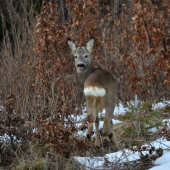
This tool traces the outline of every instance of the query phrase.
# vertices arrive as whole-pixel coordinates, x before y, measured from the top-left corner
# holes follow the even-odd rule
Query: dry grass
[[[0,104],[3,105],[3,99],[10,94],[13,94],[16,98],[15,110],[17,114],[21,114],[22,116],[27,117],[27,113],[32,113],[33,111],[32,104],[35,100],[31,86],[34,82],[34,76],[32,68],[28,68],[27,65],[29,62],[34,63],[37,58],[36,53],[34,49],[36,41],[34,34],[34,30],[36,22],[35,23],[34,12],[32,6],[28,6],[25,0],[22,3],[23,13],[19,16],[12,4],[7,0],[8,6],[8,10],[10,18],[9,19],[11,25],[11,29],[7,30],[5,26],[5,16],[1,16],[4,18],[3,25],[5,32],[0,55],[1,61],[0,71],[1,77],[0,88],[0,92],[2,99]],[[29,11],[26,10],[28,7]]]
[[[27,169],[32,170],[43,170],[44,168],[45,162],[45,158],[37,157],[32,161],[25,160],[24,162],[18,163],[20,164],[10,170],[17,170],[15,169],[20,170],[29,170]]]
[[[33,67],[27,68],[28,63],[33,63],[37,60],[37,55],[34,49],[36,41],[34,31],[35,26],[36,22],[34,15],[35,15],[34,10],[32,5],[26,1],[20,2],[22,7],[21,14],[19,14],[16,8],[11,4],[10,0],[6,0],[7,6],[7,12],[9,15],[9,19],[1,13],[2,21],[2,25],[4,32],[4,38],[1,43],[2,47],[0,50],[0,73],[1,77],[0,86],[0,106],[4,106],[7,96],[13,95],[15,99],[15,103],[14,108],[15,112],[14,115],[18,115],[23,118],[25,122],[28,120],[32,120],[32,126],[35,119],[34,109],[34,105],[36,98],[35,91],[33,91],[32,84],[35,84],[35,76],[33,73]],[[3,159],[7,159],[7,163],[3,160],[4,165],[8,165],[8,159],[14,161],[19,160],[21,156],[29,146],[25,144],[30,140],[23,134],[24,138],[22,139],[23,147],[20,139],[16,140],[15,147],[14,145],[12,149],[7,141],[3,141],[3,143],[0,143],[0,146],[6,146],[6,150],[1,147],[1,152],[3,149],[3,155],[6,155]],[[5,128],[0,132],[0,136],[3,136],[5,132],[7,135],[11,134],[9,129],[12,128],[10,124],[7,121],[5,125],[0,124]],[[7,19],[12,27],[7,30],[5,22]],[[31,126],[27,131],[28,132],[35,127]],[[19,131],[18,127],[15,131]],[[4,113],[8,116],[9,113]]]

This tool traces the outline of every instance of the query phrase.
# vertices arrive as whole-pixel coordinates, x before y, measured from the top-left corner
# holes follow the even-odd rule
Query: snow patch
[[[140,160],[140,154],[139,152],[135,152],[128,149],[123,149],[122,151],[106,154],[105,156],[101,157],[92,157],[94,158],[86,157],[74,157],[74,159],[83,165],[90,168],[100,168],[104,166],[105,160],[109,161],[107,162],[118,163],[122,163],[132,161]],[[170,142],[163,138],[160,138],[148,144],[142,145],[148,147],[154,146],[156,150],[157,149],[162,148],[164,151],[163,156],[159,158],[155,161],[155,165],[160,165],[149,169],[152,170],[169,170],[170,164],[170,152],[169,150]],[[147,151],[142,151],[142,154],[145,155],[149,155],[149,150]],[[87,167],[86,169],[88,169]],[[166,150],[168,151],[165,151]]]
[[[165,101],[161,102],[158,102],[160,103],[154,104],[152,105],[152,109],[155,110],[160,109],[166,106],[166,105],[170,105],[170,101]]]
[[[169,170],[170,168],[170,151],[164,151],[164,152],[163,156],[157,159],[156,158],[155,165],[158,165],[154,167],[149,170]]]
[[[104,88],[94,87],[88,87],[84,89],[84,92],[86,96],[90,95],[94,96],[98,96],[103,97],[105,95],[106,91]]]

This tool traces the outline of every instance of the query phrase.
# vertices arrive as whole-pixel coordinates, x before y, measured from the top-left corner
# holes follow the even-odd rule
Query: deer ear
[[[89,38],[91,39],[87,42],[86,47],[87,51],[90,53],[91,53],[94,46],[94,43],[95,41],[93,36],[92,38]]]
[[[75,43],[69,38],[68,37],[67,42],[68,46],[71,50],[74,55],[76,51],[76,47],[77,48]]]

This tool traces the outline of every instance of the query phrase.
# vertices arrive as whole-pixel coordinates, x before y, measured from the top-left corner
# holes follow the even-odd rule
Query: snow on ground
[[[139,160],[140,158],[140,153],[138,152],[134,152],[128,149],[123,149],[125,150],[118,151],[118,152],[106,154],[105,156],[101,157],[92,157],[94,158],[88,157],[74,157],[74,159],[83,165],[90,168],[100,168],[105,165],[106,160],[113,163],[121,163],[126,162]],[[156,149],[162,148],[164,151],[163,156],[157,159],[156,160],[154,163],[155,167],[154,167],[149,170],[170,170],[170,141],[165,140],[167,139],[160,138],[148,144],[147,144],[143,146],[147,146],[149,149],[152,145]],[[118,107],[115,107],[114,115],[120,115],[118,114],[124,115],[128,109],[123,107],[123,106],[121,103],[118,109]],[[156,109],[166,106],[166,104],[170,104],[170,101],[167,102],[159,103],[152,106],[153,111],[154,110],[158,110]],[[166,119],[162,121],[164,122],[167,121],[168,128],[170,131],[170,119]],[[83,132],[79,130],[78,135],[80,135],[85,136],[87,131],[87,130]],[[87,114],[85,111],[86,111],[86,108],[85,107],[82,117],[83,119],[86,118]],[[143,155],[146,155],[151,156],[149,153],[149,151],[142,151]],[[112,120],[114,124],[121,123],[121,121],[112,119]],[[152,128],[151,131],[154,133],[161,129]],[[99,128],[100,130],[103,126],[103,121],[100,121]],[[104,117],[105,113],[105,111],[104,109],[101,115],[102,116]],[[93,124],[93,129],[95,132],[95,127]],[[80,124],[82,123],[77,123],[78,126],[82,125]],[[78,119],[79,121],[82,119]],[[95,135],[94,133],[93,138]]]
[[[108,161],[106,162],[117,163],[122,163],[126,162],[135,161],[140,159],[140,153],[136,151],[137,152],[134,152],[128,149],[125,149],[117,152],[106,154],[105,156],[101,157],[92,157],[94,158],[86,157],[74,157],[74,159],[83,165],[90,168],[100,168],[103,166],[104,166],[106,160]],[[152,147],[155,147],[155,149],[163,148],[161,149],[165,150],[163,156],[157,159],[154,164],[159,166],[152,168],[149,170],[166,170],[166,167],[170,169],[170,167],[168,167],[170,164],[170,141],[166,141],[168,140],[161,138],[154,141],[149,144],[143,145],[149,148],[148,149],[148,150]],[[151,156],[148,151],[142,151],[143,155],[146,155]],[[157,169],[155,169],[153,168],[157,168]],[[159,169],[158,168],[159,167],[160,167]],[[161,167],[162,166],[164,167]]]
[[[156,127],[149,129],[150,132],[155,133],[159,131],[164,127],[161,126],[157,129]],[[167,130],[169,130],[170,132],[170,119],[164,119],[162,122],[164,126],[165,122],[167,122],[167,127],[168,125]]]
[[[154,164],[157,165],[149,170],[170,170],[170,151],[164,151],[164,152],[163,156],[158,158],[158,160],[157,158]]]
[[[2,136],[0,136],[0,142],[5,141],[9,141],[10,139],[9,135],[7,135],[6,133]]]
[[[162,156],[155,160],[154,164],[157,165],[149,170],[170,170],[170,141],[166,141],[164,138],[163,147],[158,140],[154,141],[153,144],[154,142],[159,143],[160,146],[159,147],[163,149],[164,149],[164,151],[163,156]],[[164,120],[163,121],[163,122],[167,122],[167,126],[168,126],[167,128],[170,132],[170,119],[166,119]],[[169,150],[166,150],[167,149]]]
[[[11,136],[11,137],[7,134],[6,133],[2,136],[0,136],[0,143],[4,143],[3,142],[7,143],[11,143],[11,138],[12,136],[14,141],[12,142],[17,142],[15,141],[20,142],[20,140],[17,140],[16,136],[12,135]]]
[[[153,111],[154,110],[165,107],[166,105],[170,105],[170,101],[163,101],[165,102],[160,102],[156,104],[153,104],[152,106]]]

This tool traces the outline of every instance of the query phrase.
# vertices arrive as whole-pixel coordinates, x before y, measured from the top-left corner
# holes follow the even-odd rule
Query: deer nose
[[[77,68],[78,67],[82,68],[86,66],[82,63],[78,63],[80,64],[77,64]]]

